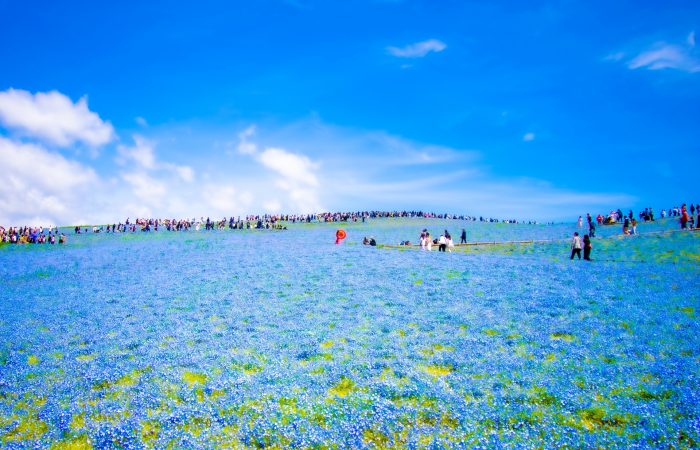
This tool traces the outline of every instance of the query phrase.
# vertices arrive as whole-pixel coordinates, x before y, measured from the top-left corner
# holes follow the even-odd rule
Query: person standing
[[[584,235],[583,240],[583,248],[584,260],[589,261],[591,261],[590,256],[592,248],[592,244],[590,239],[588,235]]]
[[[574,235],[572,240],[571,249],[571,254],[570,259],[573,260],[575,255],[577,255],[579,260],[581,259],[581,247],[582,249],[581,239],[578,232],[574,232]]]
[[[591,220],[589,223],[589,234],[591,238],[595,237],[596,226],[595,221]]]
[[[466,233],[465,229],[462,229],[461,235],[460,238],[460,243],[462,244],[466,244]]]
[[[680,219],[681,229],[687,229],[687,225],[689,221],[689,216],[685,204],[683,204],[681,210],[681,215]]]
[[[439,252],[445,252],[446,250],[447,241],[445,235],[443,234],[441,234],[438,240],[438,248]]]
[[[577,224],[578,228],[582,228],[582,224],[583,224],[582,220],[582,216],[579,216]]]

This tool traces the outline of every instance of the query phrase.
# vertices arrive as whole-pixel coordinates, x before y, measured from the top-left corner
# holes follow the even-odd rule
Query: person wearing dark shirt
[[[588,235],[584,235],[583,240],[583,246],[584,260],[589,261],[591,261],[590,254],[591,254],[592,244],[590,239]]]

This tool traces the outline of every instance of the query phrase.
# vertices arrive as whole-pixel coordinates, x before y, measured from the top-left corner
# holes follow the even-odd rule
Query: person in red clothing
[[[684,203],[681,208],[681,215],[680,219],[681,229],[687,229],[688,221],[689,223],[689,215],[687,211],[686,206]]]

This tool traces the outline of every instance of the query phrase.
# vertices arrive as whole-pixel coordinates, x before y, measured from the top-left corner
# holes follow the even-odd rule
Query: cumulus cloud
[[[94,170],[75,161],[68,160],[58,153],[50,151],[40,145],[16,142],[0,136],[0,159],[3,163],[0,172],[0,224],[65,224],[75,219],[75,212],[97,183],[98,178]]]
[[[121,173],[121,178],[130,185],[131,185],[133,193],[139,198],[149,204],[156,205],[161,203],[167,192],[167,188],[164,182],[149,175],[148,173],[140,171],[134,172]]]
[[[154,169],[156,165],[156,161],[152,142],[139,135],[133,135],[134,145],[132,146],[121,145],[117,146],[117,152],[120,157],[117,162],[124,164],[130,161],[135,163],[140,166],[147,169]]]
[[[320,183],[316,172],[320,165],[303,154],[293,152],[277,147],[269,147],[259,152],[257,145],[249,140],[255,135],[255,127],[251,126],[239,134],[239,143],[238,147],[239,153],[252,156],[256,161],[276,175],[274,185],[287,194],[289,202],[289,207],[293,208],[295,212],[304,213],[322,210],[319,198]],[[267,203],[266,210],[270,210],[272,206],[280,207],[279,202],[273,201]]]
[[[116,162],[122,165],[132,164],[141,169],[145,169],[150,171],[159,170],[168,170],[179,176],[183,181],[190,182],[194,180],[194,170],[188,166],[181,166],[173,163],[157,161],[155,154],[155,143],[139,135],[133,135],[134,146],[121,145],[117,146],[117,155]]]
[[[447,45],[441,41],[436,39],[431,39],[419,42],[402,47],[395,47],[393,46],[387,47],[387,52],[395,57],[404,58],[421,58],[432,52],[441,52],[448,47]]]
[[[319,200],[319,190],[320,184],[315,172],[319,166],[304,155],[293,153],[280,148],[268,148],[259,154],[258,160],[262,165],[281,176],[274,183],[288,194],[291,206],[295,212],[303,213],[323,210]]]
[[[266,167],[282,176],[284,179],[297,184],[315,187],[319,185],[318,179],[313,171],[319,166],[312,162],[308,157],[290,152],[280,148],[269,148],[260,153],[258,160]]]
[[[14,130],[24,135],[41,140],[47,143],[63,147],[69,146],[75,143],[82,143],[92,147],[98,147],[112,141],[114,137],[114,131],[111,124],[102,120],[97,114],[89,110],[86,97],[82,97],[75,103],[62,93],[55,91],[44,93],[40,92],[35,94],[22,90],[10,89],[0,92],[0,123],[7,128]]]
[[[211,183],[204,186],[202,190],[202,197],[204,201],[213,213],[220,214],[225,216],[238,214],[241,215],[249,212],[252,204],[253,198],[249,192],[240,190],[232,184],[228,183],[222,184],[215,184]]]

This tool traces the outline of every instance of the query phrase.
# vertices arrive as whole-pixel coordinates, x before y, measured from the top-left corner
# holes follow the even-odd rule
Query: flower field
[[[0,446],[4,448],[316,448],[607,447],[698,447],[700,441],[700,235],[696,232],[662,233],[677,226],[673,221],[639,225],[640,236],[619,238],[620,227],[599,227],[591,262],[569,261],[569,239],[576,227],[569,225],[478,224],[436,220],[390,219],[343,225],[349,236],[342,245],[333,245],[337,224],[293,224],[288,231],[232,231],[70,236],[66,246],[7,246],[0,248]],[[448,254],[361,245],[362,237],[373,235],[381,245],[415,240],[423,227],[436,236],[447,227],[455,238],[466,227],[469,241],[554,240],[548,243],[460,247]]]

